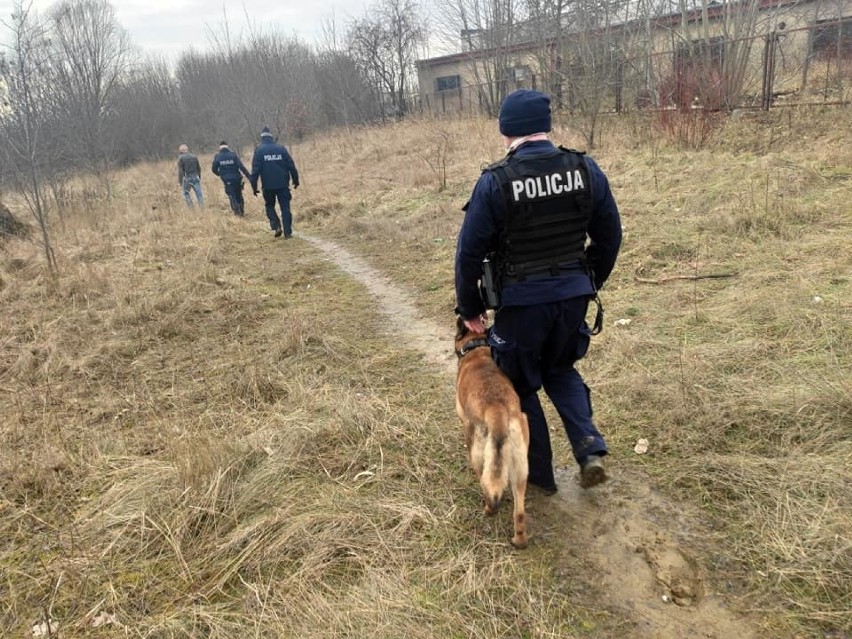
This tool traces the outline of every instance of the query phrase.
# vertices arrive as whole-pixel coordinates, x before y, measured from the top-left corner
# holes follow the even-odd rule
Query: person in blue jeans
[[[248,178],[250,174],[237,154],[231,150],[226,142],[222,141],[219,146],[219,150],[212,162],[212,172],[220,178],[224,184],[225,192],[229,199],[231,209],[236,216],[244,216],[243,182],[241,177],[241,173]]]
[[[528,481],[549,495],[557,492],[550,435],[538,394],[542,387],[561,418],[579,468],[581,487],[588,488],[607,481],[605,440],[594,424],[590,392],[574,365],[587,353],[591,332],[585,320],[588,306],[613,269],[622,241],[620,215],[605,175],[592,159],[579,152],[554,146],[547,137],[551,127],[550,97],[537,91],[519,90],[506,97],[499,112],[499,129],[507,149],[506,157],[484,169],[465,208],[466,214],[458,236],[455,266],[456,312],[471,331],[485,332],[485,308],[478,286],[486,256],[495,265],[501,296],[487,340],[495,361],[513,383],[528,419],[530,434]]]
[[[260,137],[261,141],[253,156],[251,173],[249,177],[254,195],[258,195],[258,178],[261,182],[266,213],[272,230],[276,238],[284,234],[285,239],[290,238],[292,234],[292,216],[290,207],[291,195],[289,187],[291,177],[294,189],[299,187],[299,176],[294,161],[285,147],[276,143],[268,127],[263,127]],[[277,199],[281,213],[280,220],[275,208]]]
[[[184,199],[188,207],[193,208],[193,202],[190,195],[190,190],[194,191],[199,208],[203,208],[204,204],[203,195],[201,187],[201,170],[199,160],[194,154],[190,153],[187,144],[182,144],[179,148],[180,154],[178,160],[178,181],[181,186]]]

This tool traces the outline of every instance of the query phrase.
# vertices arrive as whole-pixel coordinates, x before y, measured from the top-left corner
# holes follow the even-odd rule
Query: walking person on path
[[[495,268],[500,296],[488,338],[494,360],[513,383],[529,421],[529,482],[548,494],[557,492],[549,431],[538,393],[542,387],[561,418],[580,470],[580,485],[586,489],[608,480],[604,460],[608,447],[592,420],[591,394],[574,364],[586,355],[592,332],[585,321],[588,306],[613,270],[622,240],[620,216],[607,179],[596,163],[583,153],[555,146],[547,137],[551,127],[550,97],[537,91],[519,90],[506,97],[499,112],[499,129],[507,150],[506,157],[484,169],[465,208],[466,214],[459,233],[455,263],[456,311],[470,330],[483,333],[485,307],[478,288],[486,256]],[[596,328],[603,322],[599,312]]]
[[[201,170],[199,160],[194,154],[190,153],[187,144],[181,144],[179,149],[180,154],[178,160],[178,181],[181,186],[184,199],[188,207],[193,208],[193,202],[190,195],[190,190],[194,191],[197,201],[198,207],[203,208],[204,204],[201,186]]]
[[[231,150],[226,141],[221,141],[219,147],[219,151],[214,158],[212,164],[212,172],[220,178],[224,184],[225,192],[229,199],[231,209],[236,216],[244,217],[244,203],[243,192],[244,184],[241,173],[247,178],[251,175],[237,154]]]
[[[249,177],[254,195],[258,194],[258,177],[261,182],[266,213],[272,230],[276,238],[284,234],[285,239],[290,238],[292,234],[292,216],[290,206],[291,196],[289,184],[292,177],[293,189],[297,189],[299,185],[299,176],[294,161],[285,147],[276,143],[268,127],[263,127],[261,134],[261,142],[254,152],[251,173]],[[280,220],[275,208],[276,198],[281,212]]]

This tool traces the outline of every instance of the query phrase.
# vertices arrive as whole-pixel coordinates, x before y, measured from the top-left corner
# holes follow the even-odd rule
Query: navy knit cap
[[[265,126],[262,130],[260,135],[262,136],[260,137],[273,137],[271,132],[269,128]]]
[[[552,130],[551,120],[550,97],[538,91],[524,89],[520,89],[508,95],[502,103],[499,114],[499,129],[501,134],[510,137],[519,137]]]

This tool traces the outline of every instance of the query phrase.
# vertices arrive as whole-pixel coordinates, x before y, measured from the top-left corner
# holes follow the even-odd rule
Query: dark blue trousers
[[[230,206],[234,214],[241,216],[244,214],[243,181],[240,178],[235,180],[223,180],[226,194],[229,198]]]
[[[272,230],[283,228],[283,232],[286,237],[292,235],[292,217],[290,207],[291,194],[288,188],[271,190],[263,189],[263,195],[266,213]],[[274,206],[277,198],[281,212],[281,217],[280,221]]]
[[[562,420],[576,460],[580,463],[590,454],[604,455],[607,451],[606,443],[593,423],[590,391],[574,366],[587,352],[590,340],[589,328],[585,320],[589,300],[585,297],[523,307],[504,307],[497,311],[489,337],[495,361],[511,380],[520,397],[522,410],[527,414],[530,429],[529,480],[543,486],[554,484],[551,444],[547,423],[538,395],[538,390],[543,388]]]

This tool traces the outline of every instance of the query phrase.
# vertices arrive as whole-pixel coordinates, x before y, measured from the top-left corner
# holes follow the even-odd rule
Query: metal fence
[[[544,83],[541,76],[530,74],[523,82],[507,80],[495,85],[460,83],[455,89],[419,93],[411,102],[417,110],[433,114],[483,111],[496,94],[503,96],[518,88],[536,88],[550,93],[557,109],[584,111],[593,108],[599,112],[619,113],[645,109],[689,109],[702,108],[711,110],[762,109],[798,105],[846,105],[852,101],[852,34],[844,22],[834,22],[774,32],[737,40],[712,40],[707,44],[695,42],[672,49],[629,56],[613,56],[610,63],[593,68],[578,67],[576,71],[563,70],[559,83]]]

